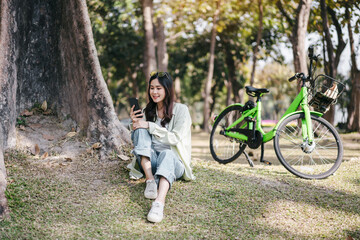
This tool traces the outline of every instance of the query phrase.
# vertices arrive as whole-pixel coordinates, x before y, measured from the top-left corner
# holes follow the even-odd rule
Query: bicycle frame
[[[241,117],[225,129],[225,135],[234,138],[244,141],[248,141],[248,137],[246,135],[228,130],[232,128],[248,117],[256,119],[256,124],[255,129],[261,132],[263,136],[263,143],[268,142],[274,138],[279,125],[287,118],[292,115],[299,113],[304,113],[305,117],[302,121],[302,133],[303,141],[311,144],[313,141],[313,132],[311,120],[311,115],[323,116],[323,114],[319,112],[314,111],[310,111],[308,103],[307,94],[307,87],[303,86],[298,94],[289,107],[278,122],[273,129],[266,133],[263,129],[261,125],[262,121],[261,116],[262,111],[261,96],[257,99],[257,103],[255,107],[251,109],[244,111]],[[249,129],[253,129],[253,122],[247,122],[249,125]],[[232,104],[237,105],[243,106],[244,105],[238,104]],[[297,110],[300,105],[301,110]]]

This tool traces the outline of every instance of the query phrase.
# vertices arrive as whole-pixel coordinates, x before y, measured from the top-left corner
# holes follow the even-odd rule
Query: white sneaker
[[[156,180],[147,180],[146,183],[146,187],[144,193],[145,198],[152,199],[156,199],[157,197],[157,185],[155,181]]]
[[[163,218],[163,214],[164,206],[162,203],[155,201],[152,203],[152,207],[147,216],[148,221],[156,223],[161,222]]]

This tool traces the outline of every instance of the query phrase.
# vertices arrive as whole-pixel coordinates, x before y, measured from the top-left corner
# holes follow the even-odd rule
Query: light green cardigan
[[[180,159],[183,163],[185,167],[185,171],[183,175],[183,180],[195,180],[195,177],[192,172],[191,163],[191,127],[192,123],[189,111],[186,105],[178,103],[174,104],[172,120],[169,121],[168,129],[159,126],[153,122],[149,122],[149,127],[148,129],[149,133],[156,137],[159,142],[170,145],[171,149]],[[134,179],[138,179],[144,176],[139,170],[139,167],[136,161],[136,157],[134,157],[131,163],[127,166],[130,170],[130,178]]]

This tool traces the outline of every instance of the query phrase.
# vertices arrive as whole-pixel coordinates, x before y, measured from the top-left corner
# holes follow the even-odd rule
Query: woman
[[[144,110],[145,116],[141,110],[134,111],[134,105],[131,109],[130,114],[132,121],[132,139],[134,146],[133,152],[136,158],[128,166],[131,178],[139,179],[145,175],[146,181],[146,187],[144,193],[145,198],[155,199],[149,212],[147,218],[151,222],[160,222],[163,218],[163,212],[166,196],[174,181],[181,178],[185,180],[191,180],[195,179],[190,165],[191,157],[191,118],[187,106],[179,103],[174,103],[174,97],[173,82],[170,76],[167,72],[152,72],[149,82],[148,91],[148,96],[149,102]]]

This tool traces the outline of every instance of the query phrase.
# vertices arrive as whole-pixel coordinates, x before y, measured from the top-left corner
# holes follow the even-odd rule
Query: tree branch
[[[294,19],[293,19],[288,15],[283,6],[281,0],[278,0],[276,3],[276,5],[280,11],[283,16],[284,16],[291,27],[294,25]]]
[[[335,26],[338,38],[338,46],[337,46],[335,59],[334,61],[335,67],[337,67],[339,63],[341,54],[343,51],[346,45],[346,43],[343,39],[343,35],[341,26],[337,18],[336,13],[333,9],[328,6],[327,5],[327,10],[330,15]]]

